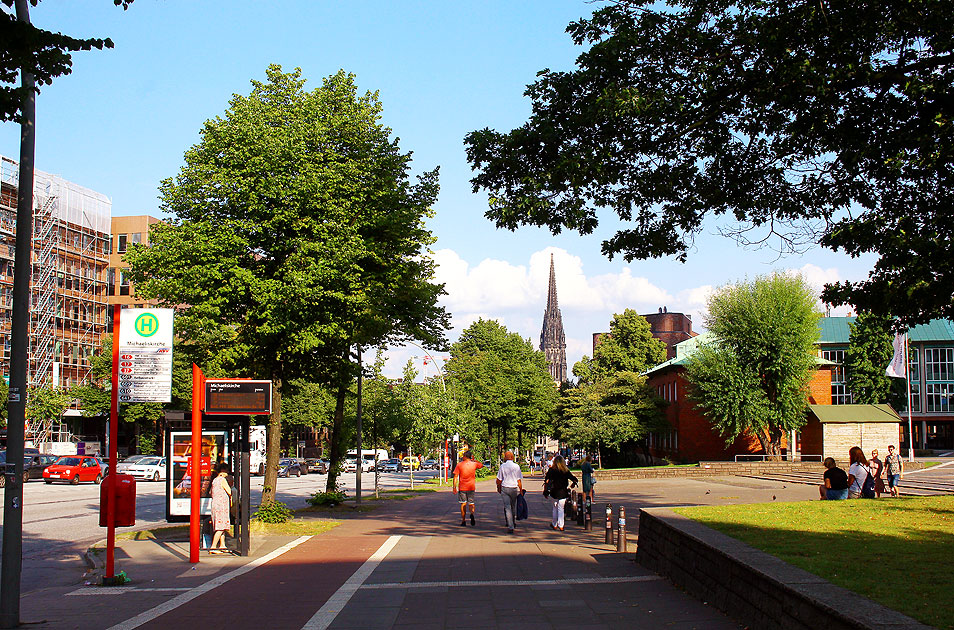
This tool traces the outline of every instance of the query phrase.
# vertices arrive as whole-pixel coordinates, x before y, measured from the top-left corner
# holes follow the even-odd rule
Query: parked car
[[[74,485],[85,481],[91,481],[98,484],[103,480],[104,470],[99,459],[93,456],[76,455],[74,456],[62,456],[44,470],[42,476],[45,482],[49,484],[56,480],[69,482]]]
[[[328,467],[324,460],[319,459],[315,458],[310,458],[305,460],[307,467],[308,473],[327,474]]]
[[[120,474],[125,474],[128,468],[132,467],[140,461],[151,456],[143,454],[136,454],[134,455],[130,455],[116,465],[116,472]]]
[[[401,460],[394,458],[380,461],[378,465],[382,472],[403,472],[403,466]]]
[[[426,459],[421,465],[422,470],[438,470],[439,466],[439,462],[434,459]]]
[[[417,456],[405,456],[401,461],[403,468],[407,469],[416,470],[421,469],[421,462]]]
[[[59,458],[55,455],[40,454],[38,455],[28,455],[24,457],[23,481],[26,482],[30,479],[41,479],[43,476],[42,472]]]
[[[166,479],[167,475],[166,458],[155,456],[148,456],[140,459],[133,464],[120,471],[121,464],[117,465],[117,471],[121,474],[128,474],[138,479],[147,480],[151,480],[157,482]]]
[[[292,477],[290,476],[300,477],[302,473],[301,467],[296,459],[284,458],[279,460],[279,467],[278,476],[281,477]]]
[[[355,458],[351,458],[344,461],[343,468],[344,472],[356,472],[357,462]]]

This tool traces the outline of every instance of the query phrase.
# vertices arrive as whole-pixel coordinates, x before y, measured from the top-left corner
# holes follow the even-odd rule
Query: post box
[[[136,499],[136,482],[134,476],[122,474],[116,474],[116,507],[114,513],[114,527],[127,527],[135,525]],[[109,477],[107,476],[101,484],[101,498],[100,527],[107,527],[108,499],[108,491]]]

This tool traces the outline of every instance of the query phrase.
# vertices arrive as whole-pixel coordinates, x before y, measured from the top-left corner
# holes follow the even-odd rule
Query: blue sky
[[[232,93],[248,94],[251,79],[262,79],[268,63],[279,63],[287,70],[299,66],[312,86],[341,68],[355,74],[361,90],[379,91],[385,122],[413,154],[418,171],[441,166],[441,193],[431,227],[438,240],[433,249],[449,293],[444,302],[455,318],[451,339],[478,317],[493,318],[537,344],[542,323],[550,252],[555,257],[570,366],[590,351],[591,333],[606,329],[613,314],[629,307],[645,314],[662,307],[692,315],[695,328],[702,328],[706,296],[715,287],[778,269],[800,270],[819,288],[824,281],[865,278],[873,258],[853,259],[821,249],[779,259],[773,249],[747,250],[714,233],[719,224],[711,224],[684,265],[669,259],[639,262],[609,261],[600,254],[600,241],[610,234],[611,221],[588,237],[533,228],[501,232],[483,217],[487,196],[472,193],[462,137],[484,126],[506,131],[523,123],[531,108],[522,91],[540,69],[571,69],[579,50],[564,32],[568,23],[590,14],[600,4],[576,0],[525,0],[521,2],[294,1],[270,2],[235,0],[137,0],[127,12],[106,0],[44,0],[30,11],[35,24],[75,36],[112,37],[115,49],[74,54],[73,73],[42,89],[37,102],[37,167],[110,196],[114,216],[148,214],[160,217],[156,193],[159,180],[175,175],[204,121],[223,112]],[[19,127],[0,123],[0,153],[17,158]],[[408,357],[423,355],[418,349],[393,349],[388,371],[396,375]],[[432,377],[434,368],[415,358],[417,368]]]

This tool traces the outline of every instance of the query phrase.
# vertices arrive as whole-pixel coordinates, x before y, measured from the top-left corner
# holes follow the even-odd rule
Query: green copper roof
[[[889,404],[850,404],[848,405],[809,405],[809,412],[816,416],[821,423],[864,423],[881,422],[896,423],[901,422],[901,418]]]
[[[917,343],[954,342],[954,322],[944,319],[935,319],[925,324],[917,325],[909,329],[909,341]],[[849,344],[850,324],[855,322],[856,317],[826,317],[819,320],[820,336],[819,344],[838,345],[845,345]]]

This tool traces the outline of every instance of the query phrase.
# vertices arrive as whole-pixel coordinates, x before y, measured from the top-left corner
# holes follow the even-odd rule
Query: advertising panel
[[[124,309],[120,317],[119,338],[118,394],[120,403],[141,402],[171,402],[173,331],[173,309]]]
[[[171,520],[186,520],[190,514],[192,485],[192,435],[190,431],[170,431],[168,475],[167,480],[167,517]],[[199,481],[200,494],[200,515],[211,515],[211,471],[214,464],[222,461],[229,462],[229,446],[228,433],[224,431],[203,431]]]

